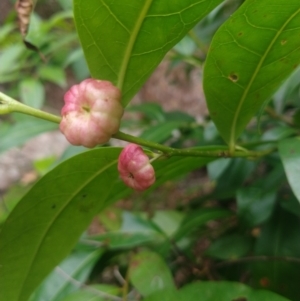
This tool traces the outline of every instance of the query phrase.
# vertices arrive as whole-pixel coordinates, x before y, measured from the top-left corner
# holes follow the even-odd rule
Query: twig
[[[295,125],[292,121],[291,119],[286,116],[282,115],[280,115],[271,107],[269,106],[265,108],[265,110],[269,116],[273,118],[281,121],[291,126],[295,126]]]
[[[122,301],[127,301],[129,296],[128,289],[129,291],[129,268],[127,268],[126,275],[124,280],[124,284],[122,288],[123,296]]]
[[[105,243],[96,241],[97,240],[85,239],[80,239],[80,243],[81,242],[86,245],[97,247],[99,248],[105,246]]]
[[[113,271],[113,273],[115,277],[122,286],[124,286],[126,283],[126,281],[121,274],[118,268],[118,266],[114,266]]]

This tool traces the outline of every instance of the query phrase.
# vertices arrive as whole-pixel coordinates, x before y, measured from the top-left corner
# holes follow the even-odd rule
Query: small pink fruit
[[[122,179],[126,185],[138,191],[143,191],[150,187],[155,181],[155,172],[153,167],[150,163],[149,159],[140,146],[135,144],[128,144],[122,151],[119,157],[118,162],[118,170]]]
[[[123,108],[120,102],[121,96],[121,91],[110,82],[106,81],[91,79],[86,79],[79,84],[71,87],[69,91],[67,91],[64,97],[65,104],[61,111],[62,116],[62,120],[60,124],[60,129],[70,143],[74,145],[82,145],[89,148],[92,148],[99,144],[105,143],[110,139],[112,135],[118,132],[120,125],[120,121],[123,114]]]

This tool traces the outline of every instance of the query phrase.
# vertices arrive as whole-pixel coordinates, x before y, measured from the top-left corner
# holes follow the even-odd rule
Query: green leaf
[[[154,162],[153,165],[155,167],[156,181],[148,190],[143,193],[146,195],[150,193],[165,182],[177,179],[182,177],[189,172],[200,168],[204,166],[208,163],[214,160],[214,158],[186,157],[173,157],[166,160],[159,160]],[[123,198],[127,196],[132,191],[128,188],[124,188],[124,184],[119,181],[114,188],[114,193],[110,197],[109,204],[111,204],[118,200]],[[204,147],[194,148],[196,149],[209,150],[218,149],[221,147],[215,147],[213,146],[208,148]]]
[[[262,140],[280,140],[288,138],[297,134],[297,131],[289,126],[283,125],[279,125],[281,126],[276,126],[270,129],[266,130],[262,136]]]
[[[24,119],[18,122],[10,127],[4,131],[4,135],[1,135],[0,153],[5,151],[15,146],[23,145],[28,139],[33,137],[41,133],[57,129],[57,125],[51,122],[30,117]],[[0,126],[0,132],[1,130],[1,124]]]
[[[289,191],[282,196],[280,200],[280,205],[282,208],[295,215],[298,217],[300,217],[300,206],[299,202],[292,192],[290,191]]]
[[[0,233],[0,264],[1,268],[0,279],[0,301],[25,301],[40,282],[62,259],[66,257],[82,233],[96,214],[106,206],[120,199],[120,196],[128,196],[133,191],[124,185],[118,177],[117,166],[117,159],[121,149],[106,147],[82,153],[64,162],[55,168],[39,181],[17,205],[7,219]],[[173,158],[154,163],[157,179],[153,189],[169,179],[188,172],[204,165],[213,159],[207,158]]]
[[[56,157],[54,156],[51,156],[37,160],[34,161],[33,164],[35,171],[41,176],[45,175],[50,169],[52,169],[54,164],[56,164]]]
[[[152,222],[149,218],[140,214],[134,214],[130,212],[126,211],[124,211],[122,215],[123,222],[122,225],[121,230],[125,232],[137,232],[149,234],[157,234],[157,233],[161,234],[161,232]]]
[[[293,279],[300,279],[299,263],[292,262],[287,259],[292,258],[299,258],[300,254],[300,231],[299,233],[300,223],[299,218],[292,214],[284,210],[277,210],[270,221],[262,227],[256,243],[254,257],[257,256],[270,257],[271,260],[263,260],[249,263],[249,268],[252,272],[253,287],[256,287],[269,289],[281,294],[293,300],[297,300],[299,296],[299,286],[297,281],[290,281]]]
[[[163,290],[160,290],[153,293],[149,296],[146,298],[142,300],[144,301],[185,301],[185,299],[181,299],[179,295],[179,291],[178,291],[174,289],[167,289]]]
[[[45,99],[45,92],[44,87],[40,81],[31,78],[27,78],[20,82],[19,87],[19,92],[21,101],[25,104],[32,107],[39,109],[43,106]]]
[[[160,256],[153,252],[147,251],[143,251],[132,257],[129,269],[129,277],[131,282],[140,293],[144,296],[148,296],[157,291],[162,290],[175,289],[175,287],[171,273],[167,265]]]
[[[300,67],[298,67],[288,78],[280,88],[274,95],[273,97],[274,105],[276,109],[276,112],[280,114],[284,112],[283,111],[284,106],[291,95],[296,89],[296,87],[299,87],[300,79]]]
[[[208,164],[207,168],[208,174],[210,179],[216,181],[226,170],[232,162],[231,159],[226,158],[222,158],[217,160],[216,160]]]
[[[15,29],[15,27],[13,23],[13,22],[9,23],[3,24],[2,25],[0,29],[0,43],[2,44],[5,39],[7,39],[8,35]]]
[[[20,185],[16,185],[14,186],[9,188],[8,192],[3,196],[3,200],[0,203],[0,223],[4,222],[7,217],[9,214],[17,204],[24,195],[30,188],[31,187]],[[0,196],[0,200],[2,199]]]
[[[200,168],[204,166],[208,163],[214,160],[214,158],[194,157],[196,158],[188,157],[183,157],[181,158],[176,157],[168,159],[167,161],[157,161],[153,164],[155,168],[157,177],[156,176],[156,181],[154,185],[147,191],[151,191],[155,188],[159,186],[166,181],[175,179],[181,177],[185,175],[189,172]],[[200,149],[204,150],[205,148],[199,148],[194,149]],[[207,148],[208,149],[213,149],[215,147]],[[217,147],[215,149],[219,149]]]
[[[298,0],[290,0],[287,4],[286,0],[249,0],[244,3],[220,28],[214,36],[205,66],[204,75],[204,88],[210,114],[225,141],[233,148],[236,140],[250,120],[263,104],[276,90],[284,79],[295,70],[300,62],[300,57],[297,50],[300,46],[299,36],[300,32],[300,4]]]
[[[196,282],[183,287],[180,291],[181,300],[187,301],[191,301],[200,300],[198,296],[201,296],[201,301],[265,301],[290,301],[283,297],[268,291],[258,290],[254,290],[247,286],[243,284],[223,281],[217,282],[205,282]]]
[[[166,119],[166,113],[165,113],[160,105],[156,103],[147,102],[141,104],[127,107],[127,111],[132,112],[140,112],[142,113],[151,120],[156,120],[159,122],[164,122]]]
[[[276,201],[277,191],[273,191],[267,192],[262,189],[254,187],[247,187],[241,189],[237,191],[237,197],[238,215],[242,220],[246,224],[251,227],[256,226],[260,224],[269,219],[273,211]]]
[[[300,138],[295,138],[291,139],[287,139],[280,141],[279,146],[279,151],[281,159],[283,163],[286,175],[289,183],[293,191],[299,202],[300,202],[300,187],[299,183],[300,179]]]
[[[179,43],[174,46],[174,50],[180,54],[184,56],[192,56],[195,51],[196,51],[197,47],[197,46],[194,41],[194,40],[189,37],[190,36],[185,36]]]
[[[171,237],[178,229],[184,216],[183,214],[177,211],[173,210],[157,210],[154,214],[152,221],[167,237]]]
[[[101,1],[95,0],[90,0],[88,6],[84,0],[74,0],[74,14],[76,26],[91,74],[95,78],[109,80],[119,87],[123,93],[122,103],[125,107],[163,58],[167,51],[180,41],[191,28],[223,0],[205,0],[201,1],[193,0],[166,2],[159,0],[131,0],[130,2],[105,0]]]
[[[187,215],[182,222],[179,229],[178,230],[173,237],[174,241],[177,241],[184,237],[188,235],[193,231],[198,230],[201,226],[205,225],[208,221],[230,216],[230,212],[222,209],[208,208],[204,208],[202,209],[196,210],[188,214]]]
[[[228,197],[235,194],[237,189],[239,189],[254,170],[258,162],[243,159],[239,158],[234,158],[229,160],[230,162],[218,178],[216,188],[214,193],[219,195],[223,195]]]
[[[170,111],[172,112],[167,112],[165,113],[165,117],[167,121],[181,121],[181,122],[186,124],[189,123],[196,123],[196,122],[195,118],[188,114],[180,111]]]
[[[100,222],[105,228],[107,231],[112,232],[120,230],[122,223],[122,213],[123,213],[121,209],[114,206],[110,206],[112,207],[107,208],[102,211],[101,212],[98,217]]]
[[[67,84],[66,83],[66,78],[64,70],[60,67],[50,66],[43,66],[39,68],[39,77],[42,79],[47,80],[54,83],[63,88],[65,88]]]
[[[110,285],[100,284],[102,285],[93,285],[86,288],[85,289],[71,294],[62,300],[60,301],[105,301],[113,299],[106,296],[116,296],[120,294],[120,288]]]
[[[85,283],[95,263],[98,259],[102,252],[100,249],[92,250],[80,249],[76,250],[76,249],[47,277],[34,293],[30,299],[30,301],[39,301],[43,300],[60,301],[64,297],[74,291],[78,289],[74,284],[70,282],[70,277],[74,279],[80,283]]]
[[[105,227],[105,228],[110,230],[110,232],[106,233],[96,236],[91,237],[91,239],[101,242],[107,247],[111,249],[119,249],[130,248],[150,242],[156,242],[160,241],[165,238],[160,232],[155,230],[150,220],[144,218],[138,214],[134,214],[127,211],[121,212],[120,208],[111,207],[101,212],[100,217],[101,222]]]
[[[10,46],[2,50],[0,54],[0,67],[1,65],[0,72],[0,82],[2,82],[2,77],[6,76],[5,75],[10,73],[15,69],[19,68],[20,66],[21,57],[24,53],[25,49],[23,45],[19,44],[15,44],[15,45]]]
[[[209,247],[206,252],[206,254],[214,258],[226,260],[234,259],[239,258],[245,255],[249,252],[252,245],[252,242],[250,238],[237,234],[228,234],[230,235],[223,236],[214,241]]]
[[[111,232],[99,235],[95,237],[91,237],[92,240],[103,244],[107,248],[112,250],[123,249],[129,249],[146,244],[147,243],[156,242],[164,238],[157,233],[151,232],[137,232],[133,233],[127,232],[121,232]]]
[[[140,136],[145,139],[148,140],[155,142],[161,143],[166,141],[166,140],[172,136],[172,132],[176,129],[178,129],[182,124],[182,122],[178,121],[166,121],[166,122],[158,124],[154,126],[152,126],[146,129]]]
[[[116,148],[103,148],[83,153],[66,161],[51,171],[34,186],[17,205],[7,219],[2,228],[0,235],[0,264],[1,268],[0,279],[0,300],[21,301],[27,300],[32,291],[53,268],[65,257],[75,245],[78,238],[87,227],[96,213],[100,211],[105,205],[106,200],[110,193],[116,179],[118,178],[116,164],[120,149]]]

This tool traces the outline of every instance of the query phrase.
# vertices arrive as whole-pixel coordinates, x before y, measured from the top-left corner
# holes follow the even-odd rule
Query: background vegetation
[[[219,158],[212,156],[192,157],[180,156],[154,162],[158,181],[144,194],[134,193],[119,181],[115,163],[121,148],[106,145],[88,151],[81,147],[68,146],[60,157],[50,156],[33,162],[34,180],[16,184],[1,191],[0,278],[0,300],[20,301],[133,300],[199,300],[263,300],[300,300],[298,286],[300,275],[300,249],[299,130],[300,126],[299,101],[299,52],[300,4],[295,0],[287,5],[284,0],[246,1],[181,1],[168,5],[152,0],[151,12],[144,9],[151,1],[132,1],[132,11],[124,3],[117,5],[112,1],[103,1],[103,7],[96,1],[74,1],[74,19],[71,1],[60,0],[55,2],[39,1],[31,18],[30,29],[26,39],[37,46],[46,59],[45,63],[36,52],[26,49],[18,30],[16,13],[11,9],[0,28],[0,83],[1,91],[29,106],[58,114],[62,104],[62,96],[69,86],[89,76],[111,80],[123,90],[123,106],[127,105],[121,131],[137,134],[139,138],[174,148],[195,147],[198,151],[220,153]],[[168,66],[166,76],[179,66],[182,77],[190,79],[193,73],[204,83],[205,96],[210,114],[190,115],[183,110],[171,111],[166,98],[159,103],[148,101],[129,103],[163,58]],[[57,124],[14,112],[0,118],[0,153],[20,146],[36,135],[57,129]],[[140,20],[144,20],[138,32],[134,26]],[[96,13],[98,18],[88,18]],[[125,44],[133,47],[124,49]]]

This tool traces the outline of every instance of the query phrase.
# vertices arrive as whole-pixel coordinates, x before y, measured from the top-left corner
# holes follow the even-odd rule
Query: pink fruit
[[[121,118],[123,114],[123,108],[120,102],[121,98],[121,91],[110,82],[106,81],[91,79],[86,79],[79,84],[71,87],[66,93],[64,97],[65,104],[61,111],[62,116],[62,120],[60,124],[60,129],[70,143],[74,145],[82,145],[89,148],[92,148],[99,144],[105,143],[110,139],[112,135],[118,132]]]
[[[118,169],[120,176],[126,185],[138,191],[143,191],[150,187],[155,181],[155,172],[153,167],[150,163],[149,159],[140,146],[135,144],[128,144],[122,151],[119,157],[118,162]]]

